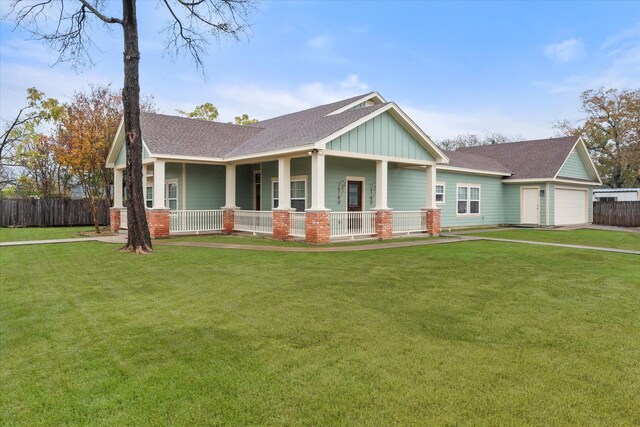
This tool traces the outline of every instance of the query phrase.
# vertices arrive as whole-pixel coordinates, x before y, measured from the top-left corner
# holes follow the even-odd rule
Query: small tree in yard
[[[106,160],[114,137],[121,119],[121,97],[107,87],[91,87],[89,94],[77,92],[60,119],[56,135],[55,151],[59,163],[67,167],[70,172],[82,187],[84,195],[91,210],[96,232],[100,233],[99,216],[100,201],[109,198],[111,179],[111,171],[106,166]]]
[[[78,0],[74,2],[67,0],[14,0],[12,10],[16,23],[60,50],[60,60],[72,60],[76,65],[89,58],[87,47],[91,45],[87,24],[92,16],[105,24],[122,27],[124,42],[124,81],[123,94],[124,122],[127,162],[126,188],[128,197],[128,241],[122,250],[148,253],[153,249],[146,217],[142,177],[142,139],[140,123],[140,97],[138,32],[136,8],[136,0],[122,0],[122,17],[117,17],[105,15],[106,2],[99,0]],[[185,50],[192,55],[197,65],[201,65],[201,54],[206,44],[206,36],[219,37],[223,35],[239,38],[246,28],[245,19],[252,7],[251,0],[162,0],[170,23],[166,29],[169,36],[168,47],[177,51]],[[51,31],[40,31],[50,17],[58,21]]]

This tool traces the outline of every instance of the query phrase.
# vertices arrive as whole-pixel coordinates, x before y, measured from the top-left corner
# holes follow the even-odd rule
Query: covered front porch
[[[192,162],[153,158],[146,159],[143,166],[148,219],[152,236],[157,238],[172,235],[222,232],[226,233],[241,232],[271,236],[279,240],[298,239],[313,243],[326,243],[330,241],[366,237],[387,239],[399,234],[422,233],[437,235],[440,231],[440,212],[435,203],[435,161],[418,161],[380,156],[353,156],[348,153],[313,150],[292,155],[225,163]],[[126,228],[127,223],[122,181],[124,168],[115,168],[114,207],[112,211],[112,228]]]

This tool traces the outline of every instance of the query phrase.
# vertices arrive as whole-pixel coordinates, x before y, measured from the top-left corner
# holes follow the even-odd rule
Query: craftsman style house
[[[528,141],[443,151],[394,103],[375,92],[244,126],[147,113],[142,113],[143,157],[148,215],[152,236],[161,237],[171,234],[222,231],[229,233],[236,231],[271,234],[277,239],[302,238],[315,243],[356,236],[374,236],[389,238],[398,233],[424,232],[437,235],[441,229],[480,225],[525,224],[543,226],[586,223],[590,221],[592,190],[601,181],[581,138],[573,137]],[[126,163],[123,128],[121,124],[106,164],[115,169],[114,206],[111,211],[112,229],[127,228],[122,179]]]

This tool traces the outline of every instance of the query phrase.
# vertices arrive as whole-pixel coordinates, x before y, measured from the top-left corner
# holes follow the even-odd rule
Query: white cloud
[[[211,94],[198,94],[199,98],[191,102],[181,102],[164,110],[165,101],[160,100],[159,105],[166,113],[171,114],[178,108],[192,108],[204,99],[213,99],[221,114],[220,121],[231,121],[235,115],[247,113],[252,117],[260,119],[265,119],[336,101],[365,93],[368,84],[361,82],[357,74],[349,74],[344,80],[336,82],[325,82],[319,81],[303,83],[293,87],[279,87],[272,84],[252,84],[218,85],[213,87]]]
[[[619,32],[607,38],[602,44],[599,51],[594,52],[592,66],[587,69],[575,69],[579,72],[554,81],[538,81],[531,83],[535,86],[545,88],[551,93],[575,93],[603,86],[608,87],[631,88],[640,86],[640,25]]]
[[[312,48],[317,49],[321,49],[327,47],[329,43],[329,38],[326,36],[317,36],[307,41],[307,45]]]
[[[341,81],[339,84],[340,88],[344,90],[353,90],[364,91],[368,89],[368,84],[361,82],[358,75],[352,73],[347,76],[345,80]]]
[[[582,58],[586,55],[584,44],[581,39],[568,39],[561,42],[545,46],[544,51],[545,55],[559,62],[570,62]]]
[[[507,115],[495,109],[480,108],[464,111],[447,111],[421,107],[410,106],[401,107],[433,140],[437,141],[463,134],[475,134],[482,135],[492,132],[498,132],[507,135],[517,135],[525,139],[543,138],[548,137],[552,134],[550,123],[534,123],[531,118],[523,119]]]

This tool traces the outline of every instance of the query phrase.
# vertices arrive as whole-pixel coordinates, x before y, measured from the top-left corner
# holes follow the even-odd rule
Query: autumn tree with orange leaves
[[[106,167],[106,160],[113,140],[122,118],[123,111],[121,94],[107,86],[91,86],[87,92],[76,92],[70,102],[65,105],[64,114],[59,118],[55,139],[55,150],[57,161],[62,165],[67,168],[80,185],[92,212],[96,232],[100,233],[98,214],[101,199],[109,199],[113,176],[112,171]],[[143,99],[141,107],[142,111],[154,111],[152,99]]]

